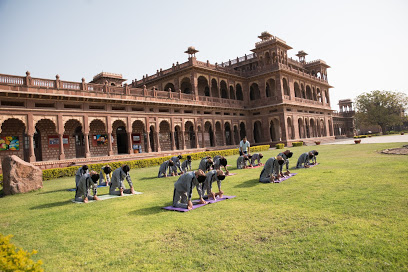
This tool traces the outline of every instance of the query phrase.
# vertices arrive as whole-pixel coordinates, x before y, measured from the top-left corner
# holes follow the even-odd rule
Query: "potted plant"
[[[404,132],[401,132],[401,135],[404,135]]]
[[[319,141],[315,141],[316,146],[317,145],[320,145],[321,142]]]
[[[361,139],[356,139],[358,140],[354,140],[355,144],[359,144],[361,141]]]

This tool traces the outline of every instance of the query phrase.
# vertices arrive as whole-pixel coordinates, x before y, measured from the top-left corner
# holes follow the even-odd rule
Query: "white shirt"
[[[240,148],[242,152],[248,151],[248,149],[250,146],[250,145],[249,141],[246,141],[245,143],[241,140],[240,144]]]

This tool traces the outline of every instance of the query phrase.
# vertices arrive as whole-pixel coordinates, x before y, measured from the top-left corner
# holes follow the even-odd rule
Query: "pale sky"
[[[354,98],[359,94],[376,90],[400,91],[408,94],[408,51],[408,0],[372,1],[281,1],[263,0],[243,1],[239,0],[179,1],[112,1],[82,0],[60,1],[45,0],[27,1],[10,1],[0,0],[0,73],[24,76],[28,69],[33,77],[54,79],[58,73],[63,80],[80,82],[82,77],[89,81],[101,71],[119,73],[130,82],[135,78],[140,79],[145,74],[154,74],[158,68],[170,68],[173,62],[186,62],[188,56],[183,53],[190,45],[198,48],[197,59],[202,61],[221,62],[248,54],[258,40],[257,36],[264,30],[286,41],[293,49],[288,52],[289,57],[295,58],[297,52],[302,49],[309,54],[305,61],[321,59],[332,67],[328,70],[329,83],[335,87],[330,90],[332,108],[337,109],[338,99]]]

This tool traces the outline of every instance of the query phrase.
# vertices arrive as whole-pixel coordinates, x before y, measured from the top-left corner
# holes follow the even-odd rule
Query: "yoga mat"
[[[312,165],[310,163],[309,168],[319,165],[319,163]]]
[[[292,177],[293,176],[297,175],[297,173],[290,173],[288,178],[287,176],[286,176],[280,179],[279,181],[275,180],[274,183],[281,183],[281,182],[286,180]]]
[[[247,169],[252,169],[257,168],[262,166],[257,165],[255,166],[254,166],[246,168]]]
[[[112,195],[106,194],[107,195],[102,195],[97,197],[101,200],[97,200],[100,201],[101,201],[109,199],[121,197],[121,196],[116,195]],[[139,195],[144,193],[140,192],[135,192],[135,194],[124,194],[123,197],[128,196]],[[81,202],[75,201],[75,199],[70,200],[74,203],[80,204],[84,204],[84,202]],[[89,200],[88,203],[93,202],[97,201],[96,200]]]
[[[76,188],[70,188],[72,189],[67,189],[67,191],[76,191]],[[108,186],[99,185],[97,186],[98,188],[103,187],[110,187]]]
[[[206,200],[207,202],[207,204],[198,204],[196,203],[200,200],[193,200],[193,206],[192,210],[199,208],[206,205],[222,201],[228,199],[237,197],[235,196],[224,196],[220,199],[220,198],[215,199],[217,200]],[[172,206],[168,206],[166,207],[162,207],[162,209],[174,211],[185,212],[191,211],[190,210],[182,208],[177,208]]]
[[[229,174],[225,176],[233,176],[238,174],[236,173],[229,173]]]

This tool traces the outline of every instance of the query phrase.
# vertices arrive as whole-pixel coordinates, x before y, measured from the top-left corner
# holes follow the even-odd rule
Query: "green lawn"
[[[294,153],[290,166],[295,166],[298,157],[301,153],[314,149],[319,151],[318,161],[321,165],[308,169],[292,170],[299,174],[280,184],[259,184],[258,179],[261,168],[246,170],[231,169],[239,175],[227,178],[223,183],[223,189],[226,195],[236,195],[236,198],[209,205],[186,213],[166,211],[160,208],[171,204],[173,192],[173,185],[177,177],[156,179],[158,167],[132,170],[131,174],[136,189],[144,194],[85,204],[74,204],[70,202],[75,193],[65,190],[74,186],[74,178],[63,178],[44,182],[44,188],[37,192],[0,198],[0,234],[14,234],[13,242],[27,250],[37,249],[38,253],[34,258],[43,260],[46,271],[213,271],[274,271],[278,270],[329,271],[408,271],[408,156],[386,155],[377,152],[382,149],[402,146],[402,143],[388,144],[331,145],[291,148]],[[264,163],[268,157],[277,155],[278,149],[264,152]],[[230,156],[228,164],[235,165],[236,157]],[[106,194],[108,189],[104,188],[98,194]],[[198,197],[195,189],[192,197]],[[196,160],[192,167],[199,166]]]

